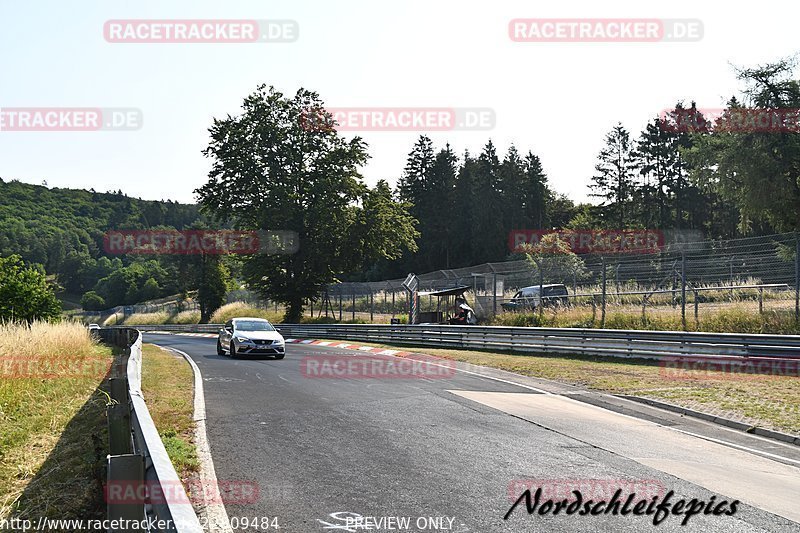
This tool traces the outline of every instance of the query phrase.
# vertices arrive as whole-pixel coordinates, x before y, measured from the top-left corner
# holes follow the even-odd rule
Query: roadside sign
[[[409,273],[406,279],[401,285],[409,291],[413,292],[417,290],[419,285],[419,281],[416,275],[412,273]]]

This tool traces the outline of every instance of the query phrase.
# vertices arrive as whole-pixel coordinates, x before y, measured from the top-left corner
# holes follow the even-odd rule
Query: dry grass
[[[103,511],[99,472],[106,452],[105,397],[99,390],[112,359],[112,350],[94,341],[82,325],[71,322],[54,324],[38,322],[28,326],[0,324],[0,518],[48,516],[62,518],[96,516]]]
[[[145,344],[143,348],[142,379],[142,389],[148,408],[172,462],[182,479],[199,470],[199,464],[193,440],[194,425],[193,418],[193,373],[189,364],[181,357],[154,345]]]
[[[694,318],[692,306],[687,306],[686,321],[686,331],[788,334],[799,334],[800,329],[794,319],[793,309],[766,309],[760,314],[757,309],[749,309],[740,304],[699,310],[697,322]],[[594,314],[590,308],[573,306],[565,308],[544,308],[541,314],[537,312],[518,313],[512,312],[501,313],[489,320],[487,325],[557,327],[568,328],[589,328],[601,326],[601,314],[598,306]],[[675,310],[670,306],[648,307],[644,319],[641,312],[641,307],[616,305],[608,305],[604,327],[608,329],[617,329],[679,331],[683,329],[679,305]]]
[[[234,302],[223,306],[213,313],[210,319],[210,323],[224,323],[234,318],[243,317],[254,317],[267,319],[271,322],[278,323],[282,321],[282,315],[277,314],[273,311],[257,308],[243,302]]]
[[[722,372],[688,371],[676,371],[662,367],[655,361],[576,356],[519,355],[478,351],[425,348],[419,350],[431,355],[478,365],[497,368],[523,375],[553,380],[609,393],[631,395],[663,400],[671,403],[768,428],[800,435],[800,377],[763,375],[736,376]],[[397,346],[372,343],[365,344],[397,349]]]
[[[201,314],[199,311],[193,311],[183,311],[176,314],[170,317],[168,323],[175,324],[198,324],[200,320]]]
[[[140,325],[155,325],[166,324],[170,317],[169,313],[161,311],[163,312],[147,313],[134,313],[125,318],[123,324]]]
[[[120,324],[123,318],[123,315],[119,313],[115,313],[110,315],[103,321],[102,326],[111,326],[115,325]]]

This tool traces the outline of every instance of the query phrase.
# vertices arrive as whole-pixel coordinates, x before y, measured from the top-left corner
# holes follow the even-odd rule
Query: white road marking
[[[160,346],[155,344],[163,349],[179,354],[191,365],[194,375],[194,405],[195,443],[200,464],[200,478],[219,487],[206,429],[206,414],[202,375],[196,364],[188,354],[175,348]],[[198,504],[207,520],[207,533],[234,533],[223,501],[218,503]]]

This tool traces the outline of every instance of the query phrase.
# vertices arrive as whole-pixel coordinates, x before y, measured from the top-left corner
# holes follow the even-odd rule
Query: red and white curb
[[[326,346],[328,347],[355,350],[381,355],[391,355],[401,357],[406,357],[410,355],[419,354],[416,352],[409,352],[382,348],[334,341],[324,341],[308,339],[285,339],[286,343]]]
[[[312,345],[325,346],[335,348],[354,350],[381,355],[389,355],[401,357],[406,357],[412,355],[422,355],[417,352],[412,352],[388,349],[336,341],[325,341],[310,339],[300,339],[286,338],[285,343]],[[176,335],[209,338],[217,338],[218,334],[203,333],[167,332],[163,333],[171,333]],[[152,332],[155,333],[161,333],[163,332]]]

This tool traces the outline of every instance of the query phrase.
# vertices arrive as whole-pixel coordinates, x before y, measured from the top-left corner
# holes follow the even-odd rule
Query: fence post
[[[682,325],[684,332],[686,329],[686,257],[685,253],[682,253],[681,258],[681,311]]]
[[[759,310],[759,314],[763,314],[763,287],[759,287],[759,294],[758,298]]]
[[[795,320],[796,322],[800,321],[800,240],[797,233],[795,233],[795,242],[796,246],[795,255]]]
[[[339,306],[339,321],[341,322],[343,317],[342,316],[343,309],[342,294],[341,288],[340,287],[338,296],[339,296],[338,300]]]
[[[642,325],[645,326],[647,325],[646,310],[647,299],[647,295],[642,296]]]
[[[354,288],[352,291],[352,320],[355,321],[356,298],[355,292]]]
[[[694,318],[696,327],[699,331],[699,305],[698,296],[699,296],[698,292],[695,288],[693,291],[694,295]]]
[[[370,288],[370,322],[374,322],[374,294]]]
[[[394,318],[395,312],[395,292],[393,289],[392,294],[392,308],[391,313]]]
[[[606,266],[606,261],[605,256],[601,257],[602,265],[602,277],[601,308],[601,328],[605,327],[606,305],[606,283],[607,279]]]
[[[493,272],[493,315],[494,317],[497,313],[497,274]]]
[[[540,300],[539,311],[539,324],[541,327],[542,323],[543,310],[545,299],[544,301],[543,286],[543,269],[540,262],[537,264],[539,271],[539,296]]]
[[[573,294],[577,294],[577,273],[575,269],[574,268],[572,272],[573,278]]]

